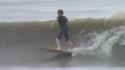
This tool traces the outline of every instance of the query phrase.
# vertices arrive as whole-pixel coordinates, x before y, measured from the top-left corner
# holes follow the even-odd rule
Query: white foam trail
[[[112,37],[105,41],[105,42],[102,46],[103,53],[104,51],[106,54],[110,54],[111,49],[113,45],[119,41],[121,35],[124,34],[125,34],[124,31],[125,33],[125,26],[121,26],[118,28],[112,29],[110,33],[113,33]]]
[[[92,49],[95,49],[99,47],[105,40],[108,33],[107,32],[103,32],[101,35],[97,35],[97,36],[93,41],[93,45],[88,47],[89,48],[82,47],[76,48],[72,50],[69,51],[73,52],[73,56],[74,56],[78,53],[86,55],[92,55],[96,53],[92,51],[94,50]]]
[[[120,28],[122,33],[123,33],[122,36],[123,34],[121,41],[120,40],[120,45],[125,45],[125,26],[121,26]]]
[[[79,52],[79,54],[88,55],[95,55],[96,56],[100,54],[104,54],[108,56],[112,54],[110,53],[112,49],[113,45],[119,41],[121,35],[124,34],[125,34],[125,26],[120,26],[119,28],[115,28],[108,31],[104,31],[102,34],[97,34],[96,38],[93,40],[93,45],[86,47],[85,48],[83,44],[82,43],[82,47],[81,47],[76,48],[68,51],[71,51],[73,54],[73,56],[77,55]]]

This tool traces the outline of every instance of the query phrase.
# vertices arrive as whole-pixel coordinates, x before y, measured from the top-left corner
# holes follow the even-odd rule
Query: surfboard
[[[72,53],[70,51],[66,50],[61,50],[63,49],[59,50],[51,48],[42,47],[38,47],[41,49],[45,51],[51,52],[54,53]]]

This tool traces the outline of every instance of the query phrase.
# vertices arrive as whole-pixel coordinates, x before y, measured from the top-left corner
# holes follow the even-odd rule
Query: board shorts
[[[57,39],[61,40],[62,38],[62,36],[64,36],[67,42],[68,40],[69,42],[69,35],[68,28],[61,28],[59,32],[58,31]]]

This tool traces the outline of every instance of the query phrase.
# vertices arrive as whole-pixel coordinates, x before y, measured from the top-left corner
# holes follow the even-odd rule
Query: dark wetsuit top
[[[58,22],[61,28],[68,28],[67,24],[68,20],[65,16],[59,16],[56,18],[60,18],[58,20]]]

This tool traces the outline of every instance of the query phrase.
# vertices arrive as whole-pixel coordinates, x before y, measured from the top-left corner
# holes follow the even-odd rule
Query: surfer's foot
[[[56,48],[56,50],[61,50],[61,48]]]

